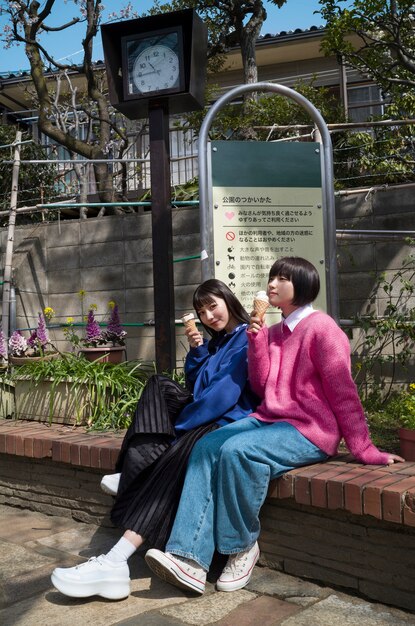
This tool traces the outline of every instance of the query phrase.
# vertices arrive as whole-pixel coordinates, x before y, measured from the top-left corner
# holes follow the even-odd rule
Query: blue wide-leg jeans
[[[235,554],[251,547],[257,539],[260,531],[259,512],[266,497],[270,481],[288,471],[297,467],[327,460],[329,456],[309,441],[293,426],[284,422],[265,423],[250,416],[208,434],[197,442],[190,457],[182,494],[174,525],[166,547],[168,552],[195,560],[208,571],[215,549],[222,554]]]

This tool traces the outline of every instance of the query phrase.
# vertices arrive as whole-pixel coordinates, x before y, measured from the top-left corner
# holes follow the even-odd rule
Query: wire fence
[[[21,173],[19,180],[18,209],[22,213],[39,212],[45,220],[46,205],[52,202],[92,204],[105,200],[131,201],[130,210],[138,210],[137,200],[144,199],[151,185],[150,174],[149,139],[148,132],[143,129],[122,160],[115,158],[87,160],[80,157],[75,159],[65,157],[62,148],[55,145],[47,146],[50,158],[38,159],[25,159],[23,145],[29,142],[22,142]],[[353,191],[399,184],[415,184],[415,121],[414,119],[327,125],[332,136],[335,184],[338,193],[353,193]],[[187,128],[177,126],[170,129],[171,165],[171,186],[180,189],[196,179],[198,172],[197,146],[195,133]],[[268,141],[315,141],[314,128],[306,125],[282,126],[274,125],[257,127],[260,137]],[[0,210],[4,216],[10,205],[10,176],[13,160],[9,155],[14,144],[0,145]],[[103,162],[108,167],[105,183],[97,183],[95,167]],[[70,216],[77,216],[79,207],[61,208]],[[188,197],[197,197],[197,184]]]

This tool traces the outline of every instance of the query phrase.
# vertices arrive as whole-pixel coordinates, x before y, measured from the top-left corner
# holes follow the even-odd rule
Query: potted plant
[[[408,461],[415,461],[415,383],[411,383],[407,391],[402,394],[401,409],[400,422],[402,425],[398,432],[399,435],[401,455]]]
[[[126,428],[129,424],[139,398],[148,377],[155,370],[149,365],[132,361],[113,365],[96,361],[90,362],[72,353],[63,353],[60,359],[45,361],[32,361],[11,372],[16,385],[16,419],[75,425],[82,425],[101,430]]]
[[[82,346],[79,351],[82,354],[90,361],[100,360],[101,362],[118,363],[122,361],[125,351],[125,338],[127,333],[121,327],[119,316],[118,306],[114,301],[109,301],[110,314],[110,318],[106,329],[102,330],[95,318],[94,305],[90,307],[87,318],[87,322],[85,332],[85,336],[80,342]]]
[[[12,333],[8,343],[9,361],[15,365],[21,365],[31,360],[48,360],[55,358],[59,355],[57,351],[53,349],[52,344],[50,343],[44,315],[39,312],[37,328],[33,331],[27,340],[18,329]]]

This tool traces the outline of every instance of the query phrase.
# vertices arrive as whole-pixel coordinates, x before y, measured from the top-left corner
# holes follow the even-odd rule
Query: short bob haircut
[[[213,297],[222,298],[225,302],[230,316],[239,323],[249,323],[250,317],[237,298],[225,283],[217,279],[209,279],[200,285],[195,291],[193,295],[193,307],[197,313],[202,308],[209,305],[213,302]],[[216,336],[224,332],[219,333],[207,327],[203,324],[204,327],[211,336]]]
[[[294,292],[293,304],[297,306],[303,306],[312,302],[316,299],[320,290],[320,280],[317,270],[314,265],[305,259],[300,257],[284,257],[279,259],[272,265],[269,275],[269,280],[275,277],[281,276],[293,282]]]

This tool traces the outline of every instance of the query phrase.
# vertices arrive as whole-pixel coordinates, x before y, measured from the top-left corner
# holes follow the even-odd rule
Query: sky
[[[294,30],[298,28],[307,29],[313,26],[323,26],[320,14],[315,16],[313,12],[320,9],[319,0],[290,0],[280,9],[271,3],[264,0],[268,16],[261,34],[271,33],[276,34],[282,31]],[[51,50],[56,59],[70,58],[74,62],[81,62],[82,56],[80,52],[81,30],[78,38],[73,34],[73,30],[69,29],[68,34],[51,35],[47,36],[46,48]],[[29,65],[22,45],[6,49],[0,48],[0,73],[10,72],[28,69]],[[49,25],[57,25],[78,14],[78,9],[73,3],[65,0],[57,0],[56,4],[59,8],[59,22],[50,20]],[[121,8],[127,4],[127,0],[108,0],[104,1],[106,9],[103,22],[107,21],[106,16],[115,11],[119,12]],[[132,0],[132,4],[138,13],[142,13],[152,6],[152,0]],[[94,47],[94,60],[103,60],[101,39],[98,35]],[[0,32],[2,33],[6,21],[4,17],[0,15]],[[6,4],[5,0],[0,0],[0,7]]]

